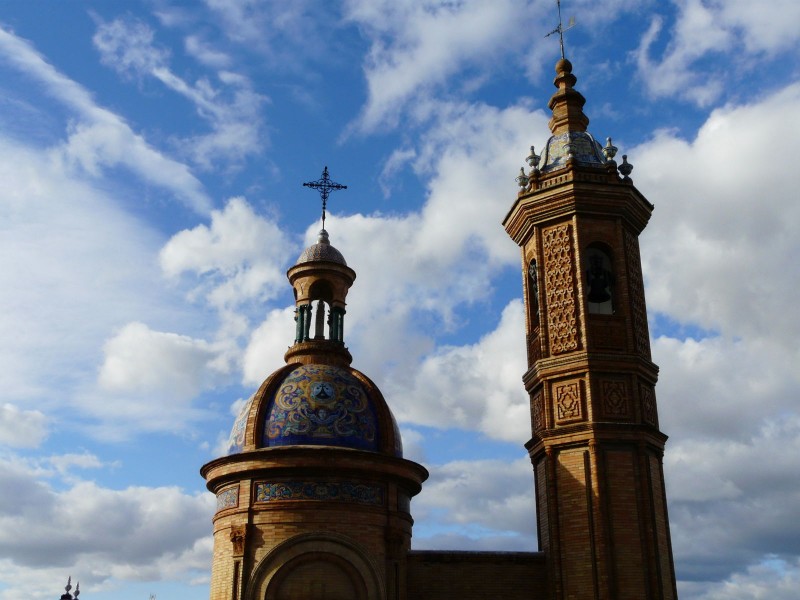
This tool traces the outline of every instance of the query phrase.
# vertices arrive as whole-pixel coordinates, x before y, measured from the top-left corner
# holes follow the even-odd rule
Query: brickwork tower
[[[654,387],[659,369],[651,360],[638,237],[649,220],[653,207],[633,185],[626,156],[618,167],[611,139],[604,147],[587,132],[589,120],[583,112],[584,97],[573,87],[576,81],[570,62],[562,58],[556,65],[555,92],[549,103],[551,136],[541,157],[531,148],[529,173],[519,173],[520,194],[503,222],[508,233],[521,248],[526,316],[528,369],[523,378],[531,406],[532,438],[526,445],[535,470],[539,544],[548,559],[548,597],[555,600],[661,600],[677,598],[661,457],[667,437],[659,431]]]
[[[410,501],[428,475],[422,466],[402,458],[402,445],[396,422],[375,383],[350,365],[352,358],[344,343],[345,298],[356,276],[322,229],[317,243],[307,248],[287,274],[294,291],[296,331],[294,344],[286,352],[284,365],[267,378],[256,393],[244,405],[231,431],[228,455],[205,464],[200,471],[218,501],[214,519],[214,545],[210,600],[378,600],[404,600],[409,597],[407,569],[412,525]]]

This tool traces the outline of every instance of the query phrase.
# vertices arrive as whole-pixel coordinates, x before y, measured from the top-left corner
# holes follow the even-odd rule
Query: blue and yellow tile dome
[[[378,427],[375,407],[362,383],[344,368],[326,365],[302,365],[291,372],[278,386],[267,413],[262,439],[262,446],[267,447],[305,444],[342,446],[374,451],[378,449]]]
[[[260,390],[244,404],[233,426],[229,440],[228,454],[240,453],[250,447],[263,448],[306,445],[342,447],[402,456],[402,446],[396,422],[377,387],[361,373],[349,367],[317,364],[298,364],[287,370],[282,369],[267,380]],[[253,431],[248,432],[248,424]]]

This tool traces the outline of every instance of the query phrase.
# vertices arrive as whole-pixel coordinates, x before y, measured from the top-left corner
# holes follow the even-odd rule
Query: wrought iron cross
[[[557,0],[559,23],[557,27],[546,35],[545,37],[548,37],[558,32],[560,42],[561,58],[565,59],[564,45],[563,38],[563,33],[568,30],[575,26],[575,21],[574,17],[570,17],[568,25],[565,29],[562,24],[562,20],[560,4],[560,0]]]
[[[325,225],[327,199],[331,191],[347,189],[347,186],[334,182],[329,178],[328,167],[325,165],[322,176],[319,180],[302,183],[303,186],[318,190],[322,199],[322,228],[324,231]]]

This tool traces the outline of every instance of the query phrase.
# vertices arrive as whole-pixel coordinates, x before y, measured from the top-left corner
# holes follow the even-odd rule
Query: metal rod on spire
[[[557,27],[547,34],[545,37],[548,37],[556,33],[560,34],[559,35],[561,58],[565,60],[565,54],[563,37],[563,33],[568,30],[575,26],[575,18],[571,16],[567,27],[565,29],[563,26],[560,3],[560,0],[557,0],[558,13],[559,19],[559,23]]]
[[[347,186],[334,182],[329,178],[328,167],[325,165],[322,176],[319,180],[302,183],[303,186],[318,190],[322,199],[322,229],[325,229],[326,210],[327,200],[330,192],[343,189],[347,189]]]

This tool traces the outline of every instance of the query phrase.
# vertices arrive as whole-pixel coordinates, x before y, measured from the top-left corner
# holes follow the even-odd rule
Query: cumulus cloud
[[[799,247],[795,226],[800,220],[800,203],[795,201],[797,177],[787,176],[785,163],[773,158],[792,154],[792,141],[800,132],[800,85],[793,84],[750,105],[730,106],[714,111],[693,140],[684,140],[665,131],[628,154],[640,164],[636,181],[657,206],[652,225],[646,232],[643,247],[644,269],[648,276],[649,308],[669,314],[678,321],[689,322],[732,336],[780,340],[788,349],[800,333],[800,318],[795,311],[784,311],[784,303],[800,285],[800,275],[795,262]],[[760,151],[767,143],[771,146],[769,153]],[[736,178],[730,177],[730,170],[736,168]],[[746,150],[745,157],[737,150]]]
[[[83,587],[112,586],[120,580],[150,580],[168,578],[206,570],[211,558],[208,524],[213,508],[214,498],[209,493],[189,495],[174,487],[133,487],[117,490],[102,487],[92,482],[78,481],[60,491],[16,462],[0,459],[0,484],[4,490],[14,490],[15,494],[4,494],[0,503],[0,561],[7,576],[0,598],[26,597],[38,600],[53,597],[53,583],[60,581],[66,572],[80,572]],[[44,573],[51,573],[51,578],[42,577]]]
[[[702,599],[780,594],[797,576],[800,532],[793,524],[800,522],[800,488],[794,475],[800,437],[796,392],[799,383],[797,337],[800,332],[800,318],[791,303],[800,284],[800,273],[795,264],[800,245],[795,231],[800,220],[800,204],[795,200],[797,180],[775,156],[790,156],[789,141],[800,133],[800,88],[795,83],[746,105],[730,105],[713,111],[694,139],[685,140],[670,132],[661,132],[628,154],[637,167],[636,184],[657,207],[641,242],[650,316],[666,316],[671,323],[687,326],[690,335],[680,336],[666,327],[653,343],[654,361],[662,367],[657,391],[662,429],[671,436],[664,459],[676,566],[686,596]],[[768,154],[759,151],[769,139],[773,147]],[[749,150],[743,160],[736,148]],[[780,573],[767,583],[767,573]]]
[[[22,410],[13,404],[5,403],[0,406],[0,444],[17,448],[36,448],[49,434],[46,416],[40,410]]]
[[[176,233],[163,247],[160,254],[160,262],[165,274],[174,277],[187,273],[203,276],[205,296],[209,303],[218,308],[232,307],[255,298],[262,302],[272,298],[287,285],[283,268],[288,259],[296,249],[292,241],[275,222],[256,213],[244,198],[238,197],[230,199],[222,210],[212,211],[210,225],[201,225]]]
[[[155,261],[161,237],[143,223],[121,210],[107,192],[95,189],[91,182],[63,170],[41,151],[0,139],[0,176],[6,185],[3,200],[4,235],[0,239],[0,271],[3,283],[0,290],[0,328],[4,333],[0,340],[0,369],[6,400],[25,410],[31,401],[48,416],[55,407],[69,407],[73,393],[94,381],[103,343],[113,328],[136,317],[164,321],[179,322],[172,293],[152,284],[161,278]]]
[[[794,25],[800,18],[800,6],[791,0],[782,0],[772,3],[769,11],[764,11],[756,4],[743,0],[713,0],[709,2],[698,0],[680,0],[676,2],[678,13],[674,25],[665,31],[664,17],[657,15],[652,17],[649,29],[643,34],[639,47],[634,54],[640,76],[654,97],[677,96],[706,107],[721,96],[724,88],[722,75],[709,68],[703,60],[710,56],[718,56],[737,45],[737,63],[731,67],[736,71],[746,72],[759,66],[757,58],[791,50],[799,46]],[[653,48],[660,40],[662,35],[669,36],[666,47],[661,57],[653,59]]]
[[[270,311],[266,318],[258,327],[253,330],[244,353],[242,365],[244,384],[256,387],[260,385],[267,376],[284,363],[284,355],[288,348],[293,342],[295,333],[294,312],[294,306]]]
[[[173,333],[154,331],[142,323],[133,322],[126,325],[106,343],[104,350],[105,358],[99,372],[98,381],[101,389],[110,392],[121,392],[147,395],[151,394],[172,395],[175,401],[194,397],[205,387],[209,386],[219,374],[215,360],[218,354],[208,342]]]
[[[524,322],[521,302],[515,299],[504,310],[496,328],[472,345],[439,348],[424,357],[409,381],[390,379],[388,389],[392,397],[403,398],[396,405],[397,416],[404,421],[438,427],[457,427],[480,431],[489,437],[522,443],[530,437],[530,421],[528,399],[521,383],[521,375],[526,370],[523,332]]]
[[[413,548],[418,549],[455,549],[536,550],[535,531],[536,527],[533,488],[533,472],[529,459],[523,458],[512,462],[497,460],[456,461],[429,467],[431,475],[420,495],[413,500],[413,514],[426,525],[416,527]]]
[[[751,600],[755,599],[792,600],[797,596],[797,590],[800,585],[800,560],[787,561],[775,558],[765,560],[742,571],[737,572],[722,582],[680,582],[678,588],[681,597],[690,597],[699,600]]]

